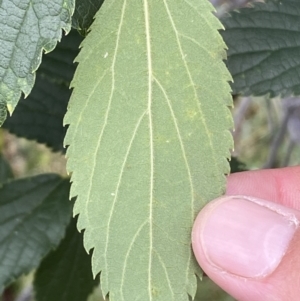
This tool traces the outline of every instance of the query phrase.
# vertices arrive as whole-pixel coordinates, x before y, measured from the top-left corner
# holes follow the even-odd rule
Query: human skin
[[[197,261],[207,275],[216,283],[236,299],[240,301],[300,301],[300,231],[299,226],[300,222],[300,167],[289,167],[280,169],[252,171],[233,174],[228,177],[226,196],[217,199],[209,203],[197,216],[192,233],[193,248]]]

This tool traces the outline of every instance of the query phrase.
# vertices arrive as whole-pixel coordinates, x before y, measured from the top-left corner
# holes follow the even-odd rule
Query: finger
[[[283,204],[283,205],[300,210],[300,165],[295,167],[290,167],[278,169],[261,170],[236,173],[229,176],[228,179],[226,194],[229,195],[247,195]]]
[[[256,197],[235,197],[229,196],[220,198],[207,205],[198,216],[193,229],[192,238],[194,252],[199,263],[207,275],[235,298],[242,301],[297,300],[300,292],[300,280],[299,276],[300,266],[300,236],[299,225],[300,215],[299,211],[279,204],[282,203],[298,209],[299,205],[297,201],[300,197],[299,186],[299,168],[286,168],[288,169],[251,172],[238,174],[230,177],[228,186],[227,194],[237,194],[252,195]],[[265,189],[269,185],[280,185],[274,192],[270,189]],[[256,199],[259,197],[274,199],[276,203],[266,200]]]

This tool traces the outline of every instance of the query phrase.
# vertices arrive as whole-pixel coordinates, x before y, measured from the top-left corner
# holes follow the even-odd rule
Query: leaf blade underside
[[[85,230],[84,241],[86,250],[94,249],[92,263],[94,276],[101,271],[101,286],[104,295],[109,294],[110,301],[123,300],[188,300],[188,295],[195,296],[197,266],[194,262],[190,245],[190,231],[196,214],[204,204],[222,193],[225,187],[225,173],[230,172],[227,159],[230,155],[229,150],[232,146],[232,139],[228,130],[232,125],[232,120],[227,106],[231,105],[230,88],[228,82],[231,78],[222,60],[225,56],[225,46],[218,32],[222,25],[210,12],[214,9],[206,0],[198,1],[111,1],[105,2],[97,15],[77,60],[79,64],[73,83],[74,89],[64,123],[70,124],[65,141],[68,146],[68,169],[72,174],[71,196],[77,196],[73,214],[79,214],[78,227]]]

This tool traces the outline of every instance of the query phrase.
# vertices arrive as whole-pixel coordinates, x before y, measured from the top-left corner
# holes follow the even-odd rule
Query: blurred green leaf
[[[203,279],[202,280],[198,282],[198,289],[194,301],[233,301],[235,300],[219,287],[211,280],[207,277],[203,277]]]
[[[0,127],[4,121],[6,116],[6,108],[12,114],[23,92],[26,98],[29,94],[34,84],[35,78],[35,72],[38,68],[40,64],[43,50],[48,53],[53,50],[60,39],[62,34],[62,28],[66,33],[71,29],[71,16],[75,4],[75,0],[54,0],[50,1],[46,0],[32,1],[27,0],[21,1],[2,0],[0,3],[0,41],[1,45],[0,58]]]
[[[266,3],[255,3],[253,7],[241,9],[239,12],[232,12],[231,15],[222,20],[226,30],[221,33],[228,47],[228,59],[227,63],[234,80],[233,87],[234,93],[241,93],[247,95],[261,95],[269,93],[272,97],[279,94],[283,95],[300,94],[300,6],[298,0],[273,0]]]
[[[5,184],[0,187],[0,265],[0,291],[15,279],[25,273],[37,267],[41,260],[48,252],[56,247],[64,235],[66,226],[70,219],[72,205],[69,200],[69,181],[56,175],[48,174],[12,181]]]
[[[230,164],[231,173],[242,172],[240,171],[245,171],[247,170],[246,166],[243,162],[239,161],[239,159],[235,157],[231,157]]]
[[[71,196],[77,196],[74,213],[79,214],[78,227],[85,230],[84,241],[86,250],[94,248],[92,263],[94,276],[101,272],[101,286],[105,296],[109,291],[110,301],[129,300],[186,300],[196,292],[196,273],[201,274],[192,254],[190,233],[195,216],[205,203],[223,193],[225,188],[225,173],[229,173],[228,159],[232,142],[229,130],[232,125],[232,118],[228,108],[232,103],[229,84],[230,75],[223,62],[226,55],[225,46],[218,31],[222,26],[212,12],[214,7],[206,0],[175,1],[171,0],[120,1],[106,0],[99,11],[77,59],[79,63],[72,85],[74,89],[65,123],[70,124],[65,141],[68,146],[68,169],[72,176]]]
[[[76,226],[77,218],[73,218],[67,229],[65,238],[61,242],[58,248],[50,253],[44,258],[35,275],[34,285],[36,293],[36,299],[39,301],[80,301],[87,300],[88,297],[92,292],[95,286],[99,283],[99,279],[95,280],[94,281],[91,269],[91,256],[88,255],[83,246],[83,234],[78,232]]]
[[[12,170],[9,164],[2,155],[1,153],[0,155],[0,185],[8,180],[14,178]]]
[[[109,301],[109,300],[108,296],[106,299],[103,298],[100,286],[100,284],[93,292],[89,297],[87,301]]]

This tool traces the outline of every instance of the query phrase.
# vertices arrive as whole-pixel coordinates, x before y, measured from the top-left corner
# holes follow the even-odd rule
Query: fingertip
[[[239,300],[247,301],[274,300],[266,298],[266,294],[271,295],[276,299],[276,294],[280,294],[273,285],[272,274],[276,271],[287,251],[298,227],[299,211],[277,204],[263,200],[240,196],[225,196],[211,202],[200,212],[195,221],[192,233],[192,245],[197,260],[207,275],[226,291]]]

